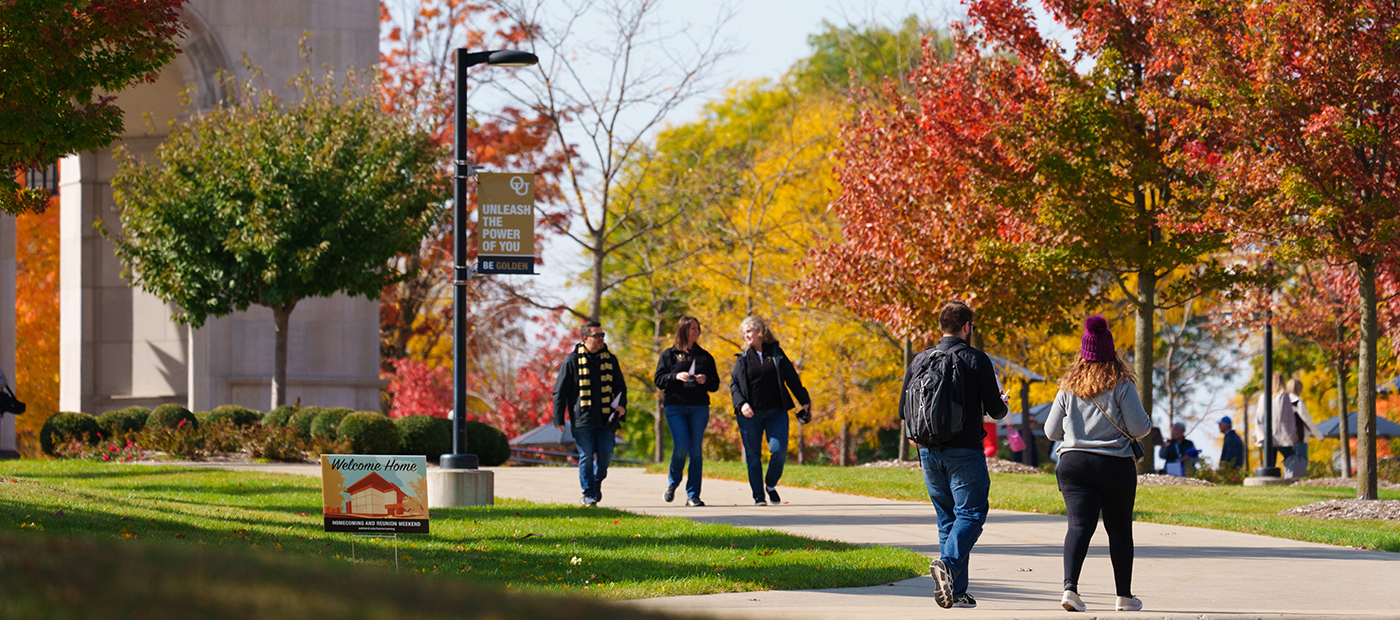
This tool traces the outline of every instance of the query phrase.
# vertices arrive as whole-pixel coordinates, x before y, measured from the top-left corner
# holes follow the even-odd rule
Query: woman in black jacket
[[[730,387],[745,455],[750,485],[756,505],[780,504],[781,500],[776,490],[785,463],[788,443],[788,413],[794,406],[789,390],[802,406],[797,415],[802,423],[810,422],[811,401],[794,366],[786,356],[766,323],[758,316],[749,316],[741,324],[744,348],[739,354],[731,375]],[[765,433],[771,455],[766,477],[762,473],[761,454]]]
[[[687,316],[680,319],[677,327],[674,345],[662,352],[658,361],[654,381],[657,388],[663,390],[665,418],[673,440],[673,448],[668,477],[668,485],[662,498],[670,503],[681,481],[682,470],[688,456],[690,463],[686,477],[687,506],[705,506],[700,497],[702,478],[702,446],[704,433],[709,421],[709,392],[717,391],[719,382],[714,358],[697,343],[702,330],[698,318]]]

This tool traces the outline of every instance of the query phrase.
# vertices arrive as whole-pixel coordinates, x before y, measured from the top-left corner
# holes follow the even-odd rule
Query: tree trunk
[[[1350,445],[1350,433],[1347,423],[1347,400],[1346,396],[1347,380],[1347,363],[1344,356],[1339,355],[1335,362],[1335,366],[1337,382],[1337,406],[1340,424],[1339,429],[1339,437],[1342,455],[1341,464],[1341,477],[1350,478],[1353,472]],[[1338,329],[1339,343],[1342,342],[1343,329],[1339,324]]]
[[[664,457],[664,435],[665,431],[664,416],[664,392],[658,390],[656,394],[655,403],[655,409],[654,432],[655,438],[654,461],[658,463],[662,462]]]
[[[286,377],[289,323],[289,318],[296,304],[296,300],[280,306],[273,307],[275,336],[274,363],[274,370],[271,388],[271,408],[275,408],[286,404]]]
[[[603,291],[604,262],[605,258],[604,251],[606,240],[604,233],[606,229],[606,214],[605,212],[603,222],[599,227],[597,233],[592,235],[594,244],[589,250],[591,255],[591,284],[589,298],[589,321],[600,321],[601,313],[601,299]]]
[[[849,421],[843,419],[841,427],[841,435],[839,441],[839,448],[840,452],[839,461],[839,465],[843,467],[848,466],[849,435]]]
[[[899,418],[900,430],[896,460],[899,462],[905,462],[909,460],[908,455],[908,438],[906,422],[900,414]],[[912,340],[906,338],[903,348],[903,367],[907,376],[909,367],[912,362],[914,356]]]
[[[1357,495],[1359,499],[1378,500],[1377,480],[1376,427],[1376,382],[1378,329],[1376,279],[1376,256],[1364,255],[1356,259],[1361,300],[1360,315],[1360,339],[1358,369],[1358,397]]]
[[[1154,363],[1154,339],[1155,291],[1158,277],[1152,267],[1142,267],[1138,271],[1134,359],[1134,370],[1137,376],[1137,386],[1141,402],[1150,421],[1152,418],[1153,379],[1152,374]],[[1143,458],[1138,461],[1138,473],[1151,473],[1155,464],[1150,446]]]
[[[805,452],[804,429],[805,425],[799,422],[797,426],[797,439],[796,443],[797,455],[797,465],[805,465]]]

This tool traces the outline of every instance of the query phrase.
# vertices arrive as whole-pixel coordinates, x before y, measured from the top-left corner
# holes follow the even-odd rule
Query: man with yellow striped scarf
[[[620,427],[627,402],[627,388],[616,357],[609,352],[604,341],[605,335],[599,323],[589,321],[581,329],[582,341],[567,355],[560,368],[553,395],[554,426],[562,433],[567,412],[578,451],[578,466],[583,506],[595,506],[601,499],[601,485],[613,456],[616,430]]]

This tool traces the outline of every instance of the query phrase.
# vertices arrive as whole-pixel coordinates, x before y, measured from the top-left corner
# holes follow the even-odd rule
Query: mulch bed
[[[1382,500],[1339,499],[1325,501],[1287,509],[1276,514],[1287,516],[1299,516],[1326,519],[1372,519],[1400,521],[1400,500]]]
[[[1293,486],[1343,487],[1356,489],[1356,478],[1347,478],[1333,477],[1331,478],[1324,478],[1306,479],[1295,482]],[[1386,480],[1378,480],[1378,489],[1400,490],[1400,485]]]

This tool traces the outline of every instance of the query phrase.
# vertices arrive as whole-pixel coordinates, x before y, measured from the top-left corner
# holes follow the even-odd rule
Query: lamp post
[[[1266,322],[1264,327],[1263,394],[1263,409],[1262,424],[1263,436],[1261,464],[1255,471],[1255,478],[1281,478],[1281,470],[1275,466],[1276,456],[1273,452],[1272,428],[1273,400],[1272,318],[1273,285],[1270,284],[1268,302],[1266,309]],[[1266,267],[1271,276],[1273,272],[1274,264],[1271,260]]]
[[[453,365],[453,453],[440,456],[440,468],[445,469],[478,469],[477,455],[467,453],[467,446],[464,415],[467,394],[465,373],[466,351],[466,287],[475,274],[467,259],[467,179],[475,173],[467,158],[467,72],[470,67],[481,64],[506,67],[520,67],[538,64],[538,57],[531,53],[513,50],[471,52],[459,47],[455,54],[455,82],[456,80],[453,173],[454,189]]]

